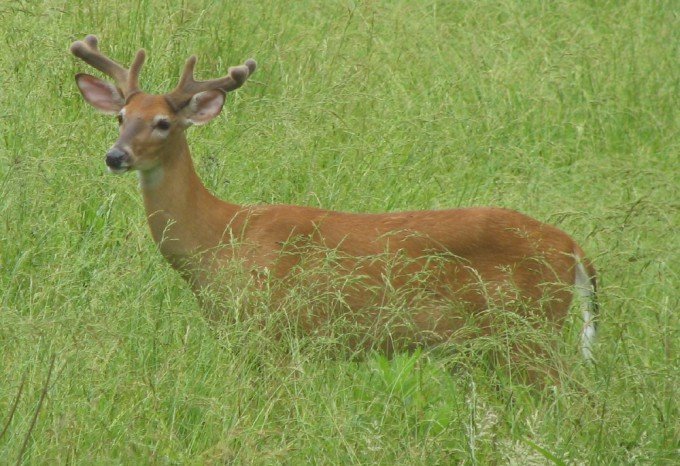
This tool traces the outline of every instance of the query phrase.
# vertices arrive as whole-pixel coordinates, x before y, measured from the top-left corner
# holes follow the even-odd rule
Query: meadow
[[[680,455],[680,318],[680,6],[672,1],[439,1],[299,1],[136,0],[111,3],[100,0],[3,1],[0,8],[0,464],[676,464]],[[72,41],[97,33],[102,51],[127,65],[139,46],[148,51],[141,87],[159,94],[174,88],[186,57],[197,54],[199,78],[217,77],[251,56],[259,61],[258,73],[228,98],[224,113],[209,125],[188,131],[198,173],[212,193],[239,204],[287,203],[358,212],[376,212],[488,205],[512,208],[564,229],[584,247],[600,273],[600,330],[594,367],[580,362],[574,336],[577,314],[565,330],[559,356],[567,362],[558,384],[536,389],[499,375],[484,357],[485,341],[474,341],[461,352],[403,352],[390,359],[376,352],[358,361],[329,356],[309,337],[277,339],[242,322],[207,320],[184,281],[163,261],[149,233],[135,175],[109,176],[103,155],[117,137],[116,118],[96,113],[80,96],[72,75],[92,71],[67,51]]]

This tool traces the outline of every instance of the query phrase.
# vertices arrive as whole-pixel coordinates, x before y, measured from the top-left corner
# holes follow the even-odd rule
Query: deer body
[[[89,75],[77,75],[77,83],[86,100],[102,111],[119,114],[122,135],[107,154],[106,163],[114,173],[138,169],[145,209],[153,238],[165,258],[187,280],[198,295],[204,289],[219,288],[225,278],[219,272],[237,260],[258,285],[271,277],[288,283],[301,271],[318,267],[320,272],[306,277],[312,287],[334,286],[322,267],[331,251],[334,274],[358,278],[342,288],[344,311],[357,321],[370,322],[378,318],[375,312],[390,290],[404,290],[408,302],[419,302],[410,317],[412,327],[399,326],[400,337],[417,339],[418,332],[428,332],[436,341],[451,337],[469,315],[480,314],[500,299],[526,302],[529,311],[540,310],[547,320],[558,324],[564,320],[575,292],[586,297],[583,354],[589,358],[594,330],[595,273],[580,247],[565,232],[514,211],[492,207],[376,214],[356,214],[290,205],[240,206],[222,201],[209,192],[196,174],[184,131],[190,124],[203,124],[221,112],[225,93],[240,86],[255,69],[254,61],[232,69],[226,78],[202,82],[193,81],[194,57],[190,57],[177,90],[162,96],[147,95],[138,89],[137,77],[145,56],[140,50],[129,71],[99,53],[96,38],[90,36],[72,45],[72,52],[116,81],[116,87]],[[311,331],[318,322],[314,315],[302,322]],[[450,302],[461,303],[455,313]]]

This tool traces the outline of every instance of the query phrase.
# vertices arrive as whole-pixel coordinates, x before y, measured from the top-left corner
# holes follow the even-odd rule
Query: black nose
[[[121,168],[122,162],[129,156],[126,152],[120,149],[114,147],[107,152],[105,160],[107,166],[111,168],[116,169]]]

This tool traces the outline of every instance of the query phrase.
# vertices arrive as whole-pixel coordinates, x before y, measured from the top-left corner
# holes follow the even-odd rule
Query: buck
[[[325,279],[323,250],[333,252],[335,275],[348,278],[336,289],[341,295],[340,311],[347,319],[365,323],[388,322],[390,309],[380,306],[389,290],[404,290],[409,325],[396,326],[393,335],[423,343],[443,341],[452,337],[470,317],[487,315],[500,304],[513,306],[521,316],[538,315],[559,329],[575,296],[580,299],[583,321],[580,343],[582,355],[591,360],[596,329],[595,271],[578,244],[563,231],[512,210],[485,207],[372,214],[347,213],[293,205],[240,206],[219,200],[204,187],[195,170],[185,134],[188,126],[205,124],[220,114],[227,93],[241,87],[257,66],[253,59],[230,69],[225,77],[201,82],[194,79],[195,55],[187,60],[177,88],[165,95],[151,95],[141,91],[138,77],[146,56],[140,49],[128,70],[101,53],[95,35],[73,43],[70,50],[76,56],[114,80],[113,84],[86,74],[76,74],[76,83],[85,100],[102,112],[118,116],[120,136],[106,154],[105,161],[111,173],[137,172],[151,234],[162,254],[181,274],[199,297],[205,289],[222,287],[226,278],[222,272],[236,261],[251,273],[256,287],[266,280],[288,280],[317,266],[321,271],[307,276],[310,286],[332,287],[339,282]],[[301,319],[303,329],[311,333],[325,311]]]

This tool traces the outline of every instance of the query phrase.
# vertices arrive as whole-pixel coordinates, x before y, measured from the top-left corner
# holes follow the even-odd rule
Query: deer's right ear
[[[81,93],[87,102],[100,111],[105,113],[114,114],[118,113],[125,105],[125,99],[117,87],[112,84],[87,74],[80,73],[76,75],[76,82]]]

